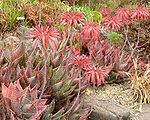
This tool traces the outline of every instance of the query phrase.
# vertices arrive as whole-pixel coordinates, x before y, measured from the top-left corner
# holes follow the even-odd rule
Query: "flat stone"
[[[23,26],[19,27],[18,27],[16,31],[17,33],[18,38],[23,41],[25,41],[30,40],[28,41],[32,40],[34,39],[27,38],[25,37],[30,36],[30,33],[28,32],[31,32],[32,28],[28,28]]]
[[[5,40],[4,38],[5,43],[11,45],[11,42],[13,39],[14,43],[15,47],[16,46],[20,44],[20,39],[17,37],[14,36],[11,36],[7,37]]]
[[[124,107],[124,106],[116,104],[117,103],[107,101],[105,100],[101,100],[96,97],[94,101],[94,109],[90,116],[89,115],[89,119],[87,120],[130,120],[130,114],[129,110]],[[81,100],[83,103],[85,107],[92,106],[92,102],[88,96],[83,96],[82,95]]]
[[[142,120],[150,120],[150,104],[144,104],[142,108],[143,108],[141,114]]]
[[[20,40],[24,42],[26,47],[27,51],[31,51],[33,40],[34,39],[27,38],[25,37],[32,35],[28,32],[30,32],[34,29],[30,28],[29,28],[22,26],[18,28],[17,27],[16,33],[17,31],[17,36]]]

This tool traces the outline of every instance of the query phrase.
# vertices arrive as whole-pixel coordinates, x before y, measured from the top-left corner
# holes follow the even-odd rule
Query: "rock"
[[[26,37],[30,35],[29,31],[30,33],[32,29],[33,30],[32,28],[28,28],[23,26],[20,27],[16,29],[18,30],[16,30],[18,38],[25,43],[27,50],[28,51],[30,51],[32,47],[33,39],[27,38]]]
[[[125,106],[119,105],[117,104],[111,101],[112,102],[105,100],[101,100],[96,97],[95,96],[94,105],[94,109],[90,116],[89,115],[89,119],[87,120],[130,120],[130,114],[129,110],[124,107]],[[85,107],[93,106],[92,105],[92,103],[89,97],[90,96],[84,96],[84,94],[81,98],[81,100],[83,103]]]
[[[5,43],[11,45],[11,42],[13,39],[14,43],[15,48],[17,46],[22,42],[25,44],[27,52],[32,51],[32,47],[33,39],[27,38],[25,37],[30,35],[29,32],[33,29],[31,28],[27,28],[23,26],[22,26],[18,28],[17,29],[15,33],[15,36],[11,36],[14,34],[10,33],[8,34],[6,38],[4,38]],[[3,39],[2,41],[0,36],[0,50],[1,48],[3,43]]]
[[[20,27],[16,29],[18,30],[16,30],[18,38],[23,41],[30,41],[34,39],[25,38],[31,34],[28,32],[31,32],[32,28],[28,28],[23,26]]]
[[[17,32],[16,36],[18,37],[12,36],[12,34],[7,35],[8,37],[4,39],[4,40],[6,44],[10,44],[11,46],[11,40],[15,41],[14,42],[14,45],[15,47],[21,43],[22,42],[25,44],[26,48],[27,51],[31,51],[33,40],[33,39],[26,38],[26,36],[27,36],[31,35],[29,33],[32,29],[31,28],[27,28],[23,26],[22,26],[18,28],[17,27],[16,34]],[[3,42],[1,39],[0,44],[0,49],[2,46]]]
[[[147,104],[143,105],[142,113],[140,113],[142,118],[142,120],[150,120],[150,104]]]
[[[14,46],[16,46],[20,44],[20,39],[14,36],[11,36],[7,37],[5,40],[4,38],[5,43],[11,45],[11,41],[13,40],[14,42]]]

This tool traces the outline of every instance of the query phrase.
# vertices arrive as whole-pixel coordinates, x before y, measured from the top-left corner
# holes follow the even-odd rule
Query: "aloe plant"
[[[132,69],[133,63],[130,59],[130,56],[124,51],[119,49],[121,48],[117,47],[116,49],[112,43],[111,47],[111,51],[109,50],[109,46],[107,38],[106,40],[102,40],[101,42],[97,41],[88,43],[88,49],[92,56],[92,61],[100,65],[109,66],[113,67],[112,68],[111,73],[110,71],[110,75],[107,80],[111,80],[109,81],[115,80],[113,81],[120,79],[122,78],[120,77],[124,77],[126,76],[125,71],[128,71]],[[111,58],[109,57],[111,54]]]
[[[9,91],[10,87],[13,86],[12,90],[13,89],[16,90],[14,89],[20,90],[14,94],[22,93],[20,97],[19,95],[20,101],[19,101],[21,108],[20,108],[15,109],[13,105],[9,104],[12,101],[6,102],[5,101],[5,106],[9,106],[9,107],[13,112],[8,111],[9,118],[16,119],[22,119],[26,118],[28,119],[33,118],[33,120],[35,116],[39,118],[40,119],[56,119],[62,115],[67,119],[87,117],[88,114],[90,109],[81,110],[81,103],[77,102],[79,98],[76,98],[76,95],[79,94],[79,89],[81,93],[89,85],[82,81],[79,88],[79,80],[81,79],[78,74],[77,71],[70,70],[70,64],[66,71],[64,75],[64,65],[66,64],[66,59],[67,51],[63,53],[64,52],[57,52],[60,51],[59,49],[54,51],[52,50],[46,51],[48,52],[46,53],[51,55],[51,57],[47,58],[44,57],[43,50],[42,48],[38,49],[38,47],[32,55],[32,52],[29,56],[25,51],[24,44],[22,43],[16,50],[15,48],[12,40],[12,45],[10,46],[6,46],[4,50],[3,48],[0,53],[0,66],[1,64],[0,73],[0,82],[2,83],[3,89],[3,95],[6,100],[8,96],[4,93],[5,90]],[[22,100],[22,96],[24,96],[24,98],[28,97],[28,94],[32,93],[32,89],[36,89],[37,93],[36,100],[40,102],[44,97],[45,101],[44,103],[45,107],[46,107],[38,117],[38,115],[26,116],[24,113],[28,107],[36,105],[36,102],[30,100],[29,104],[23,102],[27,100]],[[46,74],[46,82],[44,90],[41,98],[37,96],[41,95],[43,89],[44,79],[44,74]],[[20,64],[20,62],[25,55],[26,60],[24,61],[25,65]],[[45,72],[45,61],[48,61],[46,65],[47,68]],[[18,111],[19,110],[21,109],[21,116]],[[79,111],[83,111],[81,115]],[[75,51],[72,51],[73,55]],[[73,101],[72,100],[72,99],[77,99]],[[23,104],[27,104],[27,105],[24,106]],[[63,75],[65,76],[61,77]],[[27,93],[25,92],[28,91]]]
[[[48,99],[42,99],[38,101],[37,98],[38,93],[37,88],[35,85],[31,90],[30,86],[29,86],[24,89],[21,86],[18,79],[18,81],[14,82],[15,83],[10,83],[10,86],[9,84],[8,89],[3,83],[2,86],[2,93],[5,105],[7,106],[7,112],[9,116],[12,113],[13,118],[28,119],[39,119],[43,112],[46,110],[47,106],[45,104],[47,100]]]

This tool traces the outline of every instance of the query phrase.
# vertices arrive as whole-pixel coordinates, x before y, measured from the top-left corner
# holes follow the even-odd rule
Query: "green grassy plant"
[[[124,42],[122,40],[123,36],[122,34],[115,33],[117,32],[112,32],[112,42],[113,42],[115,46],[117,46],[122,43]],[[111,34],[109,33],[106,35],[109,40],[111,39]]]
[[[14,29],[17,24],[18,20],[17,22],[17,17],[21,17],[23,15],[23,11],[18,10],[17,7],[17,1],[13,0],[14,1],[10,1],[6,0],[8,1],[3,1],[1,6],[1,10],[2,14],[0,15],[1,19],[1,31],[6,32],[4,31],[9,31],[13,29]]]

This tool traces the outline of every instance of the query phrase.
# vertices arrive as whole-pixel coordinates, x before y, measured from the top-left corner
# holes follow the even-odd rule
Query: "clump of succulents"
[[[0,115],[7,119],[14,119],[46,120],[71,119],[69,120],[77,119],[81,120],[86,119],[93,109],[91,108],[82,109],[82,105],[79,99],[82,92],[86,89],[90,82],[92,82],[94,87],[107,83],[106,79],[113,74],[117,78],[124,75],[123,71],[128,71],[132,66],[131,61],[133,53],[138,47],[139,37],[134,49],[131,46],[132,51],[130,56],[120,48],[115,48],[110,38],[109,42],[105,39],[100,40],[105,36],[101,36],[101,28],[99,24],[90,21],[88,23],[81,12],[74,11],[64,12],[59,18],[49,19],[48,22],[51,26],[45,25],[41,25],[41,3],[45,0],[39,0],[40,4],[39,15],[39,26],[35,26],[27,38],[33,38],[34,40],[32,47],[32,51],[30,54],[25,51],[25,46],[22,42],[16,50],[12,40],[10,45],[4,45],[0,52],[0,82],[2,95],[0,97],[0,107],[4,111],[0,111]],[[106,31],[111,33],[111,37],[113,30],[118,31],[123,26],[123,22],[127,23],[129,16],[129,11],[126,7],[125,9],[118,9],[115,17],[109,17],[108,15],[112,13],[112,10],[102,10],[101,13],[107,16],[102,22]],[[131,14],[131,18],[139,20],[139,29],[141,20],[147,18],[148,12],[145,7],[135,7]],[[89,54],[85,54],[80,48],[85,47],[88,49]],[[56,21],[61,30],[52,27]],[[124,45],[125,48],[126,42],[130,45],[127,36]],[[144,85],[145,81],[139,85]],[[122,14],[126,14],[123,18]],[[138,87],[142,92],[142,88]],[[145,12],[140,12],[141,9]]]
[[[10,63],[5,57],[5,53],[11,50],[7,49],[2,49],[1,52],[1,63],[0,76],[0,80],[2,87],[2,97],[0,98],[4,99],[4,107],[7,111],[7,117],[15,119],[36,119],[34,118],[41,119],[54,119],[62,115],[65,111],[69,110],[65,116],[62,117],[68,118],[80,118],[87,115],[90,109],[81,110],[83,114],[83,115],[79,113],[81,107],[81,103],[79,102],[79,98],[76,99],[75,95],[77,95],[79,88],[81,93],[88,85],[83,82],[81,84],[81,88],[78,87],[78,78],[72,75],[69,71],[65,73],[65,75],[61,78],[62,75],[64,70],[62,64],[60,64],[56,65],[56,64],[60,59],[55,62],[50,59],[48,61],[46,65],[46,72],[45,69],[45,61],[44,55],[40,55],[42,54],[42,50],[39,50],[31,55],[26,54],[24,61],[26,65],[19,64],[21,60],[22,55],[15,64],[14,62],[13,64],[13,59]],[[46,83],[44,83],[45,75],[46,77]],[[36,106],[39,111],[35,110]],[[42,93],[43,89],[43,85],[44,87],[44,92]],[[25,113],[29,111],[31,112],[29,113]],[[40,99],[41,93],[42,97]],[[64,56],[59,55],[62,57]],[[71,100],[74,99],[74,101]],[[20,54],[19,52],[18,55]],[[16,105],[19,104],[18,106]],[[72,107],[71,109],[69,108]]]
[[[38,91],[36,86],[34,86],[31,90],[30,86],[29,86],[24,89],[21,86],[18,79],[18,81],[14,82],[15,83],[10,83],[10,84],[7,88],[3,83],[2,86],[2,93],[4,101],[5,106],[7,111],[7,114],[11,116],[9,117],[12,119],[18,118],[23,119],[40,119],[40,117],[45,110],[47,109],[47,105],[45,105],[47,99],[37,99]]]

